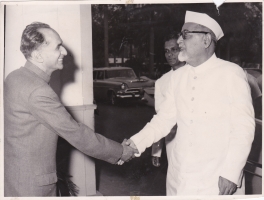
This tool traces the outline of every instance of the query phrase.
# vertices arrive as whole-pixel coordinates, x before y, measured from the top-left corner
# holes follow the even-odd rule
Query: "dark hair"
[[[50,28],[50,26],[44,23],[38,22],[34,22],[29,25],[28,24],[22,34],[21,40],[20,51],[22,52],[26,59],[28,59],[31,55],[32,51],[36,50],[40,45],[44,43],[45,39],[43,35],[43,34],[38,31],[41,28]]]
[[[178,40],[178,32],[174,31],[169,32],[166,36],[165,34],[164,40],[164,43],[168,41],[173,39]]]

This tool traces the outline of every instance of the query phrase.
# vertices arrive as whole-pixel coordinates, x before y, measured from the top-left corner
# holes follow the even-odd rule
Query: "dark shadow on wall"
[[[67,54],[64,58],[63,63],[64,66],[62,70],[57,70],[52,73],[50,83],[51,86],[58,96],[61,97],[61,93],[66,85],[75,81],[74,79],[74,75],[75,73],[79,68],[75,62],[73,55],[71,50],[64,45],[65,49],[67,50]]]
[[[57,187],[57,196],[74,196],[78,194],[78,189],[75,184],[71,181],[70,176],[71,178],[71,174],[69,174],[69,166],[71,151],[75,148],[71,146],[67,141],[60,137],[59,136],[57,147],[56,161],[57,163],[57,174],[58,178]],[[72,51],[66,46],[64,46],[67,51],[67,55],[64,58],[63,62],[64,66],[62,70],[57,70],[51,75],[51,79],[50,84],[53,89],[60,98],[64,88],[67,84],[72,83],[75,81],[74,76],[76,72],[79,68],[76,64],[73,55]]]

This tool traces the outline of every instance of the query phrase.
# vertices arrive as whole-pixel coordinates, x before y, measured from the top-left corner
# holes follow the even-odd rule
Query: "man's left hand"
[[[234,183],[220,176],[219,179],[218,185],[219,187],[219,195],[230,195],[234,194],[235,190],[236,192],[237,187],[238,186]]]

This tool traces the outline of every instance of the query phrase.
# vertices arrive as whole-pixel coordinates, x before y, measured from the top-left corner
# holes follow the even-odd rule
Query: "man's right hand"
[[[119,160],[117,164],[120,165],[121,165],[125,162],[127,162],[131,160],[131,159],[135,157],[135,155],[133,154],[138,153],[138,150],[133,148],[125,143],[128,141],[125,138],[124,140],[122,143],[123,149],[123,153],[120,160]]]
[[[121,165],[125,162],[128,162],[129,161],[136,156],[133,154],[139,153],[137,149],[132,140],[128,139],[130,140],[124,139],[122,143],[123,149],[123,153],[120,160],[116,163],[119,165]],[[133,143],[131,146],[131,142]]]
[[[233,195],[237,189],[237,185],[231,181],[227,179],[220,176],[219,179],[218,183],[219,189],[219,195]]]
[[[155,156],[152,156],[152,163],[155,167],[159,167],[160,166],[159,157]]]

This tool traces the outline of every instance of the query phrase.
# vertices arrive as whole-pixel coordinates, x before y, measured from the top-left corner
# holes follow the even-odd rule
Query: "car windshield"
[[[122,69],[118,70],[115,70],[107,71],[106,76],[106,78],[110,78],[123,77],[132,78],[136,78],[136,76],[133,70],[131,69]]]

